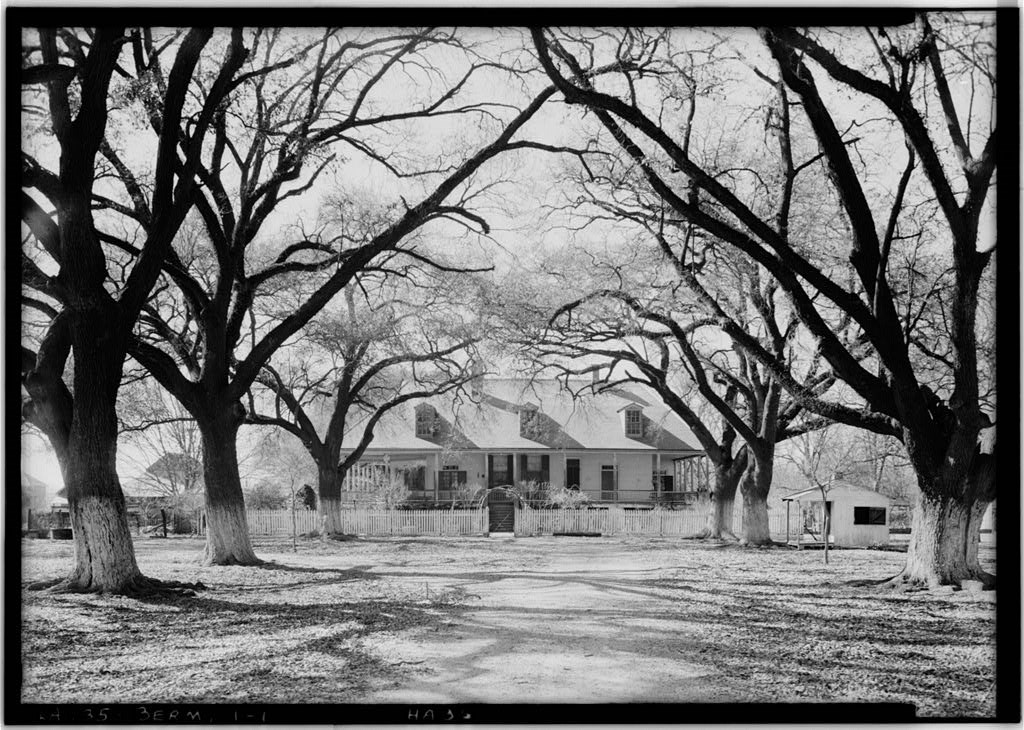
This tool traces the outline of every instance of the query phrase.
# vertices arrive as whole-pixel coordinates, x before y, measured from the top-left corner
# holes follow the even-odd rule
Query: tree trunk
[[[318,465],[318,508],[324,532],[328,534],[337,534],[342,532],[341,517],[341,487],[343,479],[335,465],[331,464]]]
[[[240,420],[236,411],[240,406],[217,409],[211,418],[198,419],[202,439],[205,488],[205,504],[207,519],[207,538],[203,563],[210,565],[255,565],[261,562],[255,555],[250,540],[240,479],[237,456],[237,432]]]
[[[68,501],[75,548],[75,565],[67,581],[67,588],[77,591],[98,591],[106,593],[129,594],[139,590],[142,576],[138,568],[128,522],[125,504],[116,473],[95,470],[90,473],[78,472],[67,484]]]
[[[711,502],[711,508],[708,515],[708,522],[705,533],[706,538],[721,539],[725,537],[736,537],[733,528],[733,517],[736,492],[742,472],[732,469],[716,466],[714,488],[710,496]]]
[[[772,543],[769,529],[767,503],[767,498],[772,478],[772,466],[771,459],[755,458],[743,475],[741,487],[743,499],[743,527],[740,543],[746,545],[764,545]]]
[[[75,545],[75,565],[66,586],[73,590],[92,590],[115,593],[130,593],[139,588],[143,578],[138,568],[128,524],[125,504],[116,470],[117,424],[115,405],[123,364],[122,350],[113,339],[112,312],[102,306],[89,306],[73,314],[71,334],[74,357],[74,404],[63,472]]]
[[[993,577],[981,568],[978,558],[981,520],[990,501],[982,500],[967,502],[953,498],[933,497],[923,491],[913,513],[911,536],[905,569],[899,577],[902,581],[931,587],[948,584],[958,585],[964,580],[981,580],[988,584],[993,583]]]

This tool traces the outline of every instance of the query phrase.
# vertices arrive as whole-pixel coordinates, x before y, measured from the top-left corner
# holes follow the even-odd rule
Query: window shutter
[[[507,472],[507,476],[509,483],[514,482],[514,476],[513,455],[509,454],[506,458]]]
[[[489,478],[494,472],[494,458],[492,454],[488,454],[487,459],[487,467]]]
[[[550,456],[545,454],[541,458],[541,482],[550,482]]]

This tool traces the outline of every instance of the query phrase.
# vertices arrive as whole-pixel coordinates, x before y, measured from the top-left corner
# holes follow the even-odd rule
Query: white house
[[[831,515],[830,544],[842,547],[866,547],[887,545],[889,541],[889,498],[885,495],[866,488],[839,481],[827,490],[825,504]],[[823,542],[823,504],[821,491],[815,487],[790,494],[782,499],[787,510],[788,539],[804,542]]]
[[[474,385],[472,397],[441,396],[421,401],[415,407],[388,415],[377,426],[373,440],[361,459],[361,468],[385,468],[402,473],[415,498],[435,502],[451,499],[464,487],[498,487],[532,481],[578,489],[596,501],[645,504],[685,501],[695,496],[698,484],[708,483],[708,465],[695,437],[685,424],[658,400],[630,389],[614,388],[575,399],[554,380],[481,379]],[[351,446],[358,433],[342,447]]]

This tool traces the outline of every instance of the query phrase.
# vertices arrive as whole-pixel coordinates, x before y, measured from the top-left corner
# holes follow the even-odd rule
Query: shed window
[[[856,506],[854,509],[854,525],[886,525],[886,508],[882,507],[864,507]]]
[[[642,435],[642,420],[641,411],[637,409],[627,409],[625,412],[625,433],[627,436],[638,437]]]

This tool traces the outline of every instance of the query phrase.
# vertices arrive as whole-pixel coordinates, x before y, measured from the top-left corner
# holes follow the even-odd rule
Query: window
[[[625,412],[625,432],[626,436],[634,437],[638,437],[642,436],[642,415],[640,409],[627,409]]]
[[[441,471],[437,473],[439,490],[450,490],[455,489],[460,485],[465,485],[467,482],[467,472],[463,470],[459,470],[458,466],[445,466]]]
[[[520,479],[523,481],[531,481],[541,483],[549,482],[549,456],[538,454],[526,454],[520,456]]]
[[[659,472],[655,472],[653,479],[654,485],[658,492],[672,492],[674,489],[674,475],[663,469]]]
[[[408,467],[401,470],[404,482],[409,489],[413,491],[423,491],[425,488],[425,466]]]
[[[854,507],[854,525],[886,525],[886,508],[880,507],[860,507]]]
[[[520,435],[528,438],[538,431],[539,423],[539,411],[532,407],[525,407],[520,410]]]
[[[487,484],[488,488],[510,485],[513,475],[513,462],[514,458],[512,454],[487,454]]]
[[[436,415],[434,409],[430,406],[422,406],[416,410],[416,420],[415,425],[417,437],[424,438],[435,435],[436,431]]]

